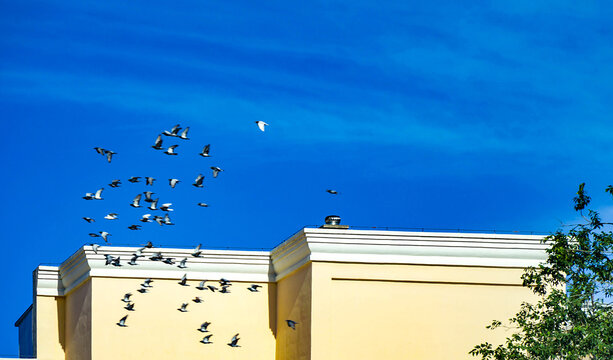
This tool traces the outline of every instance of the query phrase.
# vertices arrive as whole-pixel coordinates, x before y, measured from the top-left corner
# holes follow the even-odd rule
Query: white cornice
[[[414,264],[507,267],[521,268],[536,265],[546,259],[545,246],[539,242],[543,236],[487,234],[411,232],[394,231],[304,228],[270,252],[262,251],[203,250],[200,257],[192,257],[192,249],[153,248],[143,250],[145,257],[139,258],[136,266],[126,264],[138,248],[101,246],[96,254],[91,246],[83,246],[58,267],[40,265],[35,273],[37,295],[63,296],[91,277],[180,279],[185,273],[192,280],[217,280],[223,277],[233,281],[260,282],[275,282],[311,261],[392,264]],[[149,259],[155,252],[161,252],[164,258],[172,257],[177,264],[171,265]],[[121,266],[105,265],[105,254],[121,258]],[[187,269],[181,269],[176,266],[182,258],[187,258]]]

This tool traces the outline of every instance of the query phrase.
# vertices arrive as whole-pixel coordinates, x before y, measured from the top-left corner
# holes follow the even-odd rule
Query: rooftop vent
[[[322,228],[343,229],[347,229],[350,227],[347,225],[340,225],[341,220],[340,216],[336,215],[330,215],[325,217],[325,224],[320,227]]]

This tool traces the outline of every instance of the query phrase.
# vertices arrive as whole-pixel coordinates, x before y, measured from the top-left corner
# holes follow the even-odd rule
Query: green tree
[[[547,251],[548,257],[546,262],[536,267],[528,268],[522,276],[524,286],[529,287],[538,297],[537,303],[523,303],[515,317],[509,319],[508,326],[497,320],[486,328],[495,329],[503,326],[510,329],[512,333],[503,344],[495,347],[487,342],[475,346],[469,353],[482,359],[561,360],[581,360],[590,359],[613,360],[613,308],[610,301],[613,294],[613,232],[607,231],[613,223],[603,222],[597,212],[588,209],[591,199],[585,192],[583,182],[574,200],[575,208],[584,220],[581,224],[572,225],[568,231],[560,230],[544,238],[543,242],[549,245]],[[607,186],[606,192],[613,195],[613,186]]]

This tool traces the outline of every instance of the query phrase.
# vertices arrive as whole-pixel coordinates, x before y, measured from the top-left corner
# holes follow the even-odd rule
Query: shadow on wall
[[[277,335],[277,287],[276,283],[269,282],[268,285],[268,300],[269,322],[269,327],[275,339]]]

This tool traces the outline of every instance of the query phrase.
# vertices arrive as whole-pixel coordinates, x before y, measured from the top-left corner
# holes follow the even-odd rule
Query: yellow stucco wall
[[[496,342],[509,335],[503,331],[492,332],[484,328],[494,319],[505,320],[516,313],[521,302],[531,297],[531,292],[520,286],[522,269],[445,266],[380,265],[328,263],[314,263],[312,268],[313,284],[312,309],[312,359],[413,359],[446,360],[471,359],[467,352],[475,345],[486,339]]]
[[[311,359],[311,287],[312,279],[311,264],[307,264],[301,268],[281,280],[277,284],[277,332],[276,355],[276,360],[302,360]],[[291,329],[287,324],[287,319],[297,321],[296,330]]]
[[[181,286],[174,280],[154,280],[150,293],[142,294],[136,291],[140,288],[141,279],[92,278],[92,360],[125,359],[264,359],[269,360],[274,358],[275,344],[271,319],[274,315],[270,301],[275,301],[274,286],[270,288],[267,283],[259,283],[264,287],[254,294],[246,289],[251,284],[235,282],[228,294],[197,290],[198,281],[188,281],[189,286]],[[205,334],[196,331],[205,320],[212,323],[209,327],[213,344],[206,345],[199,342]],[[125,304],[121,300],[128,291],[132,293],[132,299],[135,304],[135,311],[130,312],[123,308]],[[239,347],[233,348],[226,345],[237,332],[240,336]],[[122,328],[116,325],[120,318],[128,314],[127,323],[128,327]],[[182,313],[177,310],[183,302],[188,302],[187,313]],[[203,303],[195,303],[191,300],[197,296],[203,299]],[[217,282],[211,283],[219,287]]]
[[[36,302],[35,306],[36,316],[36,337],[37,359],[42,360],[65,360],[65,333],[64,328],[65,306],[65,297],[43,296],[36,296]]]
[[[66,360],[86,360],[91,359],[91,279],[90,279],[66,296],[65,304],[66,310],[65,326],[66,344]]]

